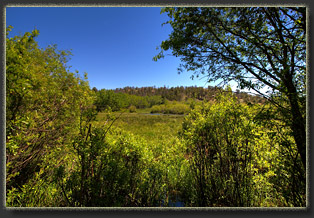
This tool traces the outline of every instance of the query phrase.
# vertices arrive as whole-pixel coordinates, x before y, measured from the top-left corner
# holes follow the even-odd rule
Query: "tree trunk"
[[[292,77],[285,81],[285,84],[287,88],[287,95],[289,100],[291,111],[292,117],[291,128],[293,132],[293,136],[295,140],[298,150],[299,153],[301,157],[304,168],[305,170],[306,168],[306,137],[305,122],[303,117],[300,111],[300,109],[298,101],[298,95],[295,86],[294,86],[292,81]]]

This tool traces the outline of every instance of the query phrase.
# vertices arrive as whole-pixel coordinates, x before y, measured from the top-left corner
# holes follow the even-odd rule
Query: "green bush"
[[[136,111],[136,107],[132,105],[129,107],[129,112],[131,113],[135,113]]]
[[[144,145],[144,141],[118,129],[111,129],[109,134],[105,129],[88,127],[83,135],[77,138],[73,143],[73,153],[77,157],[73,160],[76,166],[75,170],[65,173],[63,166],[55,169],[55,181],[63,181],[63,184],[59,182],[60,189],[64,189],[64,199],[67,199],[67,206],[105,206],[109,207],[116,206],[153,206],[160,205],[162,194],[162,174],[158,164],[153,161],[152,152]],[[87,137],[87,141],[81,140]]]
[[[305,181],[302,175],[302,164],[292,137],[289,128],[283,127],[279,121],[274,119],[270,122],[260,121],[261,111],[269,106],[249,105],[239,102],[235,96],[230,93],[218,95],[214,104],[207,103],[196,107],[185,119],[180,135],[187,148],[186,153],[185,175],[189,175],[181,182],[181,193],[189,193],[182,196],[187,206],[260,206],[305,206]]]
[[[6,39],[6,155],[7,159],[6,168],[6,173],[7,206],[16,206],[43,205],[54,199],[53,195],[44,197],[45,189],[50,190],[54,189],[43,182],[49,182],[50,171],[49,166],[57,165],[64,159],[64,155],[67,151],[67,145],[71,144],[72,137],[78,133],[79,119],[87,111],[93,111],[94,96],[89,87],[87,80],[87,76],[83,79],[76,73],[69,72],[67,65],[68,56],[72,53],[65,51],[59,51],[55,45],[43,49],[39,47],[35,39],[40,32],[35,30],[20,36]],[[12,27],[8,27],[8,33]]]

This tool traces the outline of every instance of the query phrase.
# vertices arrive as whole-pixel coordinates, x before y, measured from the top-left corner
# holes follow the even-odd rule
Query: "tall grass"
[[[136,113],[125,113],[118,119],[117,119],[113,125],[122,129],[130,132],[136,135],[143,137],[147,142],[152,144],[156,143],[160,143],[162,141],[168,142],[177,137],[177,134],[181,127],[181,125],[184,119],[184,116],[176,115],[155,115]],[[107,113],[99,113],[97,119],[97,125],[101,125],[105,120]],[[118,113],[113,113],[113,115],[118,116]]]

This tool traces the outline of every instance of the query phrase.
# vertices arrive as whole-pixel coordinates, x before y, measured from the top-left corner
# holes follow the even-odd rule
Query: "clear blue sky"
[[[155,49],[161,42],[167,38],[171,31],[170,25],[160,25],[169,19],[166,14],[160,14],[160,7],[124,7],[120,8],[114,7],[33,7],[8,7],[6,10],[6,25],[12,25],[13,29],[9,36],[20,35],[31,31],[35,28],[39,30],[40,34],[37,39],[39,46],[44,48],[51,44],[57,44],[58,48],[62,50],[66,50],[71,49],[73,54],[69,63],[70,69],[73,73],[76,69],[82,74],[87,71],[90,87],[103,88],[108,89],[121,88],[127,86],[135,86],[139,87],[148,86],[167,86],[171,87],[176,86],[208,86],[205,79],[201,80],[198,79],[190,80],[191,72],[185,72],[179,75],[177,73],[177,68],[180,62],[179,58],[168,56],[156,62],[151,59],[159,52]]]

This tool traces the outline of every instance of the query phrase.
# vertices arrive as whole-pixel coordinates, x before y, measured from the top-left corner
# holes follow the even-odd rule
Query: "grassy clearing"
[[[181,123],[183,122],[184,116],[176,115],[155,115],[145,114],[149,111],[137,111],[137,113],[123,113],[121,117],[115,121],[113,125],[143,138],[148,142],[154,144],[162,142],[168,142],[174,139],[177,135],[177,134],[181,127]],[[98,125],[101,125],[102,122],[105,122],[106,113],[99,113],[97,119]],[[120,113],[112,113],[117,117]]]
[[[148,113],[148,111],[141,110],[140,112],[138,109],[137,113],[132,113],[126,112],[121,115],[121,117],[114,122],[113,126],[120,128],[126,131],[130,132],[134,135],[146,141],[147,148],[151,149],[154,155],[157,159],[165,154],[167,151],[175,149],[176,146],[178,146],[178,133],[181,128],[184,116],[180,115],[152,115]],[[106,113],[99,113],[97,117],[97,125],[103,125],[106,119]],[[112,114],[117,117],[120,113],[116,112]]]

